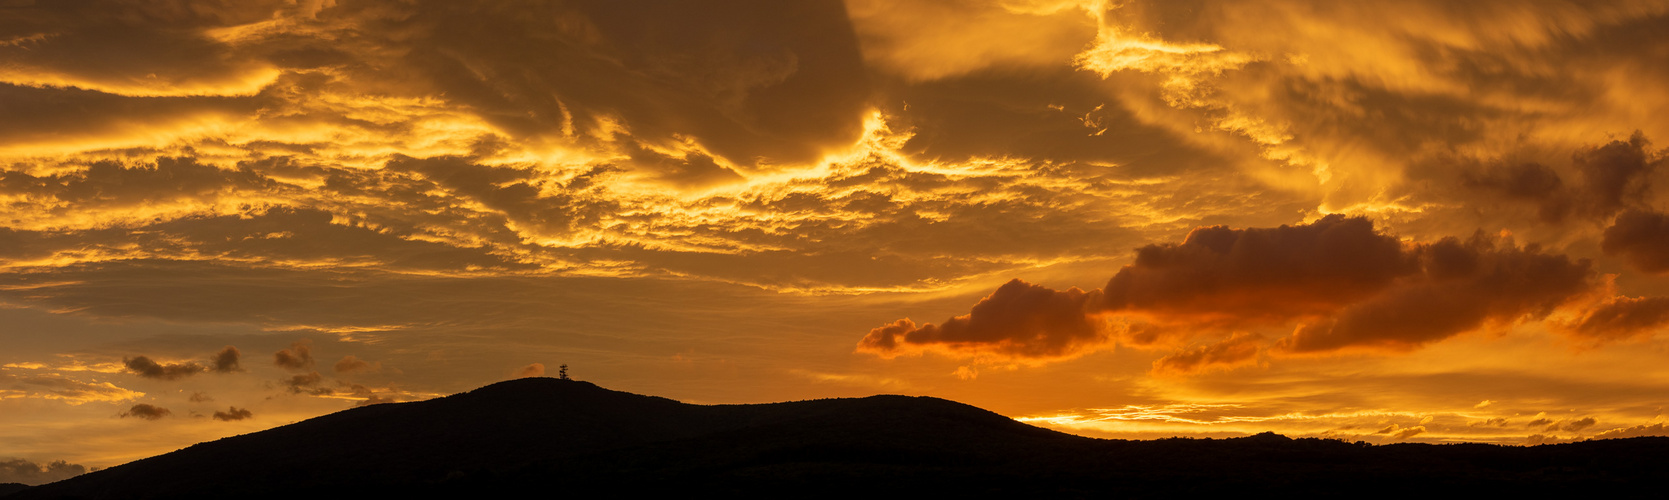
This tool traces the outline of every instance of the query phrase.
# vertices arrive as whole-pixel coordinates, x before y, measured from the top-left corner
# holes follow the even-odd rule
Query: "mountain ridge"
[[[405,493],[493,494],[557,486],[576,493],[723,491],[748,495],[836,496],[965,493],[1055,494],[1070,497],[1104,493],[1227,492],[1266,486],[1323,495],[1398,479],[1480,491],[1584,491],[1651,479],[1669,463],[1669,437],[1529,448],[1482,445],[1372,445],[1267,434],[1233,439],[1100,440],[1034,427],[976,407],[939,398],[890,395],[742,405],[691,405],[664,398],[614,391],[580,381],[532,378],[502,382],[438,399],[355,408],[254,433],[224,438],[16,493],[4,498],[273,498],[325,492],[338,496]]]

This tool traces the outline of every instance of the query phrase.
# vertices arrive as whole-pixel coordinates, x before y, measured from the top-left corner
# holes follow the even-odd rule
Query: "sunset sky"
[[[608,388],[702,404],[752,403],[893,393],[949,398],[1050,428],[1096,437],[1237,436],[1264,431],[1377,443],[1471,441],[1522,444],[1669,433],[1669,153],[1669,1],[995,0],[892,1],[0,0],[0,481],[39,482],[50,462],[100,468],[367,404],[427,399],[568,365],[572,376]]]

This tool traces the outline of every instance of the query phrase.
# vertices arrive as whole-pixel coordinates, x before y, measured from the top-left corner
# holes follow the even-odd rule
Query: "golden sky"
[[[900,393],[955,399],[1040,425],[1097,437],[1231,436],[1264,431],[1368,441],[1535,443],[1669,433],[1669,155],[1653,141],[1669,141],[1669,1],[1549,1],[859,0],[839,1],[0,0],[0,433],[0,475],[58,461],[98,468],[366,404],[424,399],[568,365],[573,376],[610,388],[712,405]]]

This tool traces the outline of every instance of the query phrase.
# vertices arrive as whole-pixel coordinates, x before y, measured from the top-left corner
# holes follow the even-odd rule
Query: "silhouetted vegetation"
[[[1337,496],[1445,493],[1627,495],[1627,485],[1653,484],[1669,463],[1669,438],[1641,438],[1528,447],[1404,444],[1382,446],[1266,434],[1232,439],[1097,440],[1029,426],[981,409],[936,398],[891,396],[752,405],[702,406],[603,389],[584,382],[537,378],[505,382],[437,400],[361,407],[253,434],[224,439],[20,492],[12,498],[236,498],[421,494],[477,498],[529,491],[562,491],[569,494],[687,493],[823,497],[1001,494],[1056,497],[1165,496],[1266,490],[1288,494]]]

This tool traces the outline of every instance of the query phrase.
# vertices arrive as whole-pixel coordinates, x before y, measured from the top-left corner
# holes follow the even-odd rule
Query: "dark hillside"
[[[435,400],[357,408],[253,434],[224,439],[16,493],[6,498],[259,498],[417,494],[480,497],[536,492],[569,494],[670,493],[702,492],[801,497],[1005,494],[1081,497],[1115,495],[1149,496],[1258,490],[1311,495],[1381,495],[1441,492],[1585,494],[1601,491],[1626,494],[1630,485],[1653,484],[1669,470],[1669,438],[1642,438],[1526,448],[1483,445],[1371,445],[1266,434],[1238,439],[1095,440],[1032,427],[972,406],[934,398],[890,396],[752,405],[700,406],[599,388],[589,383],[542,378],[515,380]]]

